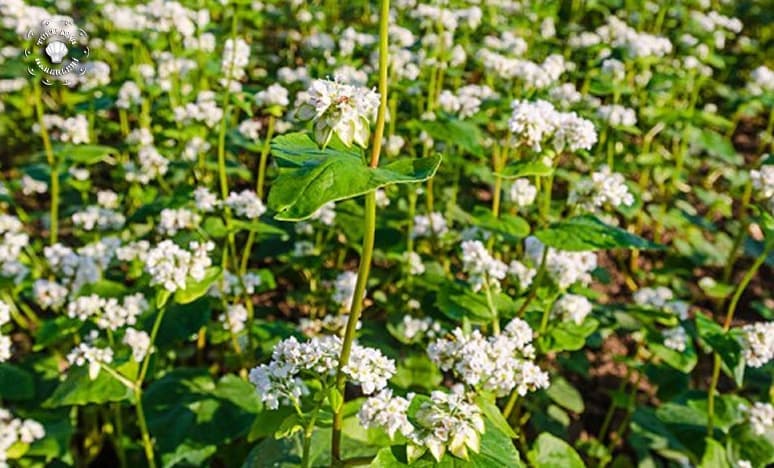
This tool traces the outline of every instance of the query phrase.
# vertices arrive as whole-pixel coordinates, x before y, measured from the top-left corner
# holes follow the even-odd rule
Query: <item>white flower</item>
[[[151,344],[149,335],[144,331],[131,328],[127,328],[122,342],[132,349],[132,357],[137,362],[142,362],[149,350]]]
[[[414,218],[414,228],[412,234],[413,237],[426,237],[432,235],[438,237],[448,232],[448,229],[446,221],[441,213],[434,212],[427,215],[416,215]]]
[[[67,356],[67,360],[70,365],[82,366],[85,364],[89,364],[89,377],[93,380],[97,378],[101,369],[101,365],[111,363],[113,358],[113,351],[109,348],[98,348],[86,343],[79,343]]]
[[[588,284],[591,280],[590,272],[596,268],[597,264],[597,258],[595,253],[591,252],[574,252],[558,251],[550,247],[546,256],[546,270],[561,289],[565,289],[571,285],[577,282],[584,284]],[[534,265],[539,265],[543,256],[545,246],[534,236],[529,236],[525,241],[525,250],[528,256],[532,261]]]
[[[198,186],[194,191],[194,196],[195,204],[197,209],[203,212],[209,212],[213,211],[218,204],[218,200],[216,195],[211,192],[208,187],[202,186]]]
[[[196,242],[190,242],[191,252],[181,248],[170,240],[164,240],[155,247],[148,251],[145,260],[145,269],[151,276],[151,285],[161,285],[170,292],[185,288],[187,280],[189,276],[197,281],[203,279],[206,269],[212,264],[207,252],[214,250],[214,243],[208,242],[203,244]]]
[[[531,205],[534,201],[537,195],[537,189],[527,178],[519,178],[514,181],[507,193],[509,200],[519,207],[523,207]]]
[[[388,379],[397,371],[393,360],[386,357],[377,349],[364,347],[357,344],[353,344],[352,351],[348,362],[342,369],[354,383],[359,384],[364,394],[369,395],[386,387]]]
[[[0,333],[0,363],[4,362],[8,360],[12,357],[12,342],[11,337]]]
[[[33,288],[33,294],[38,305],[44,309],[58,309],[63,305],[68,294],[68,289],[53,281],[40,279],[35,281]]]
[[[519,286],[523,289],[529,287],[537,273],[536,269],[528,267],[522,263],[514,259],[508,266],[508,273],[516,277],[519,282]]]
[[[581,325],[585,319],[592,311],[592,304],[586,297],[574,294],[565,294],[553,304],[552,313],[563,320],[571,320],[577,325]]]
[[[666,347],[679,352],[685,351],[688,337],[685,330],[682,326],[678,326],[664,330],[662,333],[664,340],[664,344]]]
[[[271,85],[265,90],[258,92],[255,96],[255,102],[260,107],[268,107],[277,106],[283,108],[287,107],[289,104],[288,90],[281,85],[276,83]]]
[[[577,151],[581,149],[590,150],[597,140],[597,132],[592,122],[579,116],[573,112],[568,113],[559,113],[556,130],[554,136],[553,143],[554,147],[558,152],[567,149],[570,151]]]
[[[221,69],[226,80],[242,80],[245,76],[244,68],[246,68],[249,62],[250,50],[249,45],[242,39],[238,37],[235,41],[229,38],[225,43],[221,63]]]
[[[415,252],[408,252],[407,250],[404,254],[405,261],[409,268],[409,273],[412,275],[422,275],[425,271],[425,267],[423,263],[420,255]]]
[[[174,209],[170,208],[166,208],[161,211],[159,221],[157,228],[158,232],[164,235],[170,236],[175,235],[178,231],[194,229],[199,225],[201,218],[198,214],[185,208]]]
[[[753,170],[749,173],[752,180],[753,186],[757,191],[756,195],[762,199],[765,199],[774,197],[774,165],[763,165],[760,170]]]
[[[266,209],[263,203],[256,193],[250,190],[244,190],[239,193],[231,192],[225,201],[225,205],[234,210],[236,215],[250,219],[255,219],[261,216],[266,210]]]
[[[746,413],[754,432],[758,435],[762,435],[774,427],[774,407],[771,403],[755,402],[752,407],[748,407],[745,405],[740,405],[740,410],[745,413]]]
[[[630,206],[634,204],[634,198],[625,182],[624,175],[617,173],[612,173],[608,167],[605,166],[598,171],[593,173],[590,178],[584,178],[577,182],[573,187],[568,197],[568,203],[572,205],[576,205],[585,211],[594,213],[607,204],[616,208],[620,206]]]
[[[97,192],[97,201],[99,206],[106,209],[117,209],[119,202],[118,194],[111,190],[101,190]]]
[[[73,225],[85,231],[93,231],[95,228],[101,231],[110,230],[117,230],[123,227],[125,222],[125,216],[120,212],[98,206],[88,206],[83,210],[75,212],[71,217]]]
[[[636,113],[634,109],[629,108],[616,104],[611,105],[604,105],[598,108],[597,113],[599,116],[613,126],[635,126],[637,122]]]
[[[357,280],[357,273],[350,271],[345,271],[336,278],[334,285],[334,292],[331,299],[342,308],[348,310],[351,308]]]
[[[229,305],[225,314],[220,315],[220,320],[223,324],[224,328],[235,334],[237,334],[244,330],[246,322],[248,318],[248,311],[244,306],[240,304]]]
[[[535,151],[541,151],[541,145],[543,141],[553,134],[558,125],[559,116],[553,105],[546,101],[540,100],[533,102],[518,100],[512,103],[512,113],[509,123],[509,127],[519,143],[530,147]]]
[[[760,367],[771,361],[774,357],[774,322],[758,322],[746,325],[741,329],[743,333],[742,337],[743,353],[747,365],[751,367]]]
[[[34,179],[28,175],[24,175],[21,180],[22,189],[22,193],[27,196],[35,194],[40,194],[48,192],[48,186],[45,182]]]
[[[352,86],[329,80],[315,80],[308,91],[305,100],[298,108],[298,117],[302,120],[315,120],[315,139],[319,145],[326,146],[335,132],[346,146],[351,146],[353,142],[359,146],[367,147],[370,130],[370,123],[375,117],[379,102],[379,94],[365,88]]]
[[[478,291],[486,284],[499,290],[501,280],[505,278],[508,268],[506,264],[492,257],[481,242],[477,240],[469,240],[461,242],[463,270],[469,274],[468,280],[473,287],[473,291]]]
[[[122,85],[118,93],[118,97],[116,101],[116,106],[120,109],[128,109],[133,105],[139,105],[142,101],[141,91],[135,82],[131,81],[125,81]]]
[[[774,92],[774,71],[763,65],[756,67],[752,72],[750,76],[751,80],[748,84],[748,88],[753,95],[760,95],[766,93],[770,93]]]
[[[430,399],[421,405],[415,416],[417,424],[412,432],[406,436],[414,447],[412,451],[420,451],[429,450],[436,460],[440,461],[447,450],[459,458],[468,459],[468,449],[478,453],[480,449],[480,436],[485,429],[483,416],[477,406],[467,401],[464,396],[453,393],[446,393],[439,391],[432,391]]]
[[[385,389],[365,401],[358,412],[358,417],[361,424],[367,428],[383,428],[392,439],[396,432],[402,434],[409,434],[413,431],[413,427],[408,419],[407,414],[410,402],[406,399],[401,397],[393,397],[391,389]]]

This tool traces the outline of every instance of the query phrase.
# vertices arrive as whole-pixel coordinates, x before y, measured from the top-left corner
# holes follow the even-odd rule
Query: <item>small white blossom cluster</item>
[[[400,324],[399,330],[403,338],[410,342],[414,342],[424,338],[432,339],[441,336],[444,331],[441,324],[429,317],[425,317],[421,318],[406,314],[403,318]]]
[[[212,128],[221,121],[223,114],[223,110],[216,104],[216,94],[212,91],[202,91],[198,93],[196,103],[188,103],[184,106],[175,107],[173,110],[174,116],[176,121],[184,123],[192,121],[199,122],[203,122],[208,128]]]
[[[592,311],[592,303],[585,297],[580,295],[568,293],[564,295],[554,303],[552,310],[553,315],[563,320],[572,321],[577,325],[581,325],[585,319]]]
[[[342,308],[348,310],[351,308],[357,280],[357,272],[345,271],[338,275],[333,285],[334,290],[332,296],[332,300]]]
[[[73,117],[63,118],[57,115],[43,115],[43,124],[51,137],[63,142],[77,144],[84,144],[90,142],[89,129],[89,124],[87,118],[80,114]],[[40,125],[34,123],[33,130],[37,133],[41,132]]]
[[[115,104],[120,109],[128,109],[134,105],[139,105],[142,101],[142,97],[140,89],[134,81],[126,81],[121,86],[118,92],[118,97]]]
[[[298,327],[301,332],[308,337],[312,337],[320,335],[334,335],[343,336],[345,331],[349,316],[348,314],[338,314],[336,315],[327,315],[322,318],[317,318],[313,319],[305,318],[301,319]],[[363,325],[359,320],[356,329],[360,329]]]
[[[236,215],[242,217],[249,219],[256,219],[265,213],[266,209],[263,203],[254,191],[248,190],[244,190],[238,193],[234,192],[230,193],[224,204],[233,210]]]
[[[103,298],[95,294],[78,297],[68,304],[67,313],[70,318],[77,318],[84,321],[93,318],[99,328],[114,331],[126,325],[135,325],[138,316],[148,309],[148,304],[142,293],[136,293],[124,297],[121,303],[115,298]]]
[[[774,71],[763,65],[762,65],[752,70],[747,87],[751,94],[756,95],[760,95],[768,93],[774,93]]]
[[[468,240],[461,243],[462,253],[462,263],[463,269],[468,275],[468,281],[471,285],[474,292],[480,291],[482,287],[492,287],[496,289],[500,289],[500,281],[504,279],[508,271],[508,266],[503,262],[492,257],[482,242],[475,240]]]
[[[57,310],[63,306],[69,293],[68,289],[54,281],[42,279],[37,279],[33,285],[33,295],[37,304],[44,309],[50,309]]]
[[[677,326],[662,331],[662,335],[664,340],[664,344],[666,347],[678,352],[683,352],[687,348],[688,336],[685,329],[681,326]]]
[[[542,145],[547,139],[552,138],[552,146],[557,151],[569,150],[574,152],[582,149],[588,150],[597,142],[597,132],[592,122],[579,116],[573,112],[558,112],[550,102],[542,100],[531,101],[521,100],[515,100],[512,104],[512,114],[508,125],[519,143],[528,146],[538,152],[542,151]]]
[[[185,208],[166,208],[161,211],[159,218],[159,222],[157,226],[157,231],[161,234],[168,236],[172,236],[183,230],[195,229],[199,225],[201,218],[198,214]]]
[[[26,196],[37,194],[42,194],[48,192],[48,186],[46,182],[37,180],[30,176],[25,174],[21,179],[22,193]]]
[[[245,69],[248,64],[250,56],[250,47],[242,38],[236,38],[236,40],[231,39],[227,39],[225,43],[221,63],[221,68],[224,78],[221,80],[231,88],[232,81],[240,81],[246,77]]]
[[[590,272],[597,267],[597,256],[592,252],[575,252],[559,251],[550,247],[546,256],[545,266],[548,273],[561,289],[565,289],[576,283],[589,284],[591,280]],[[534,236],[530,236],[525,241],[525,250],[527,255],[535,265],[539,265],[543,256],[545,246]]]
[[[620,206],[630,206],[634,204],[634,197],[629,191],[622,174],[612,172],[605,166],[593,173],[590,178],[584,178],[575,183],[568,197],[568,204],[578,206],[582,211],[594,213],[599,212],[601,208],[607,205],[616,208]]]
[[[525,207],[531,205],[534,201],[537,195],[537,188],[526,178],[519,178],[514,181],[508,192],[508,199],[518,207]]]
[[[637,305],[652,307],[658,309],[662,309],[677,315],[680,320],[686,320],[688,316],[689,303],[683,301],[674,299],[674,294],[672,290],[666,287],[659,286],[657,287],[644,287],[635,292],[633,296],[634,301]]]
[[[768,208],[771,213],[774,213],[774,165],[763,165],[760,170],[751,170],[750,175],[753,186],[756,190],[756,198],[757,198],[763,201],[768,201]]]
[[[553,54],[547,57],[542,64],[523,59],[509,57],[485,48],[479,51],[477,56],[487,71],[496,75],[505,80],[512,80],[517,78],[523,81],[528,88],[544,89],[554,84],[567,69],[568,65],[561,55]]]
[[[508,273],[513,276],[518,280],[520,288],[524,289],[530,286],[537,273],[536,269],[528,267],[517,260],[512,260],[508,267]]]
[[[65,357],[70,365],[81,366],[88,364],[88,371],[90,379],[94,380],[98,377],[102,364],[110,364],[113,359],[113,351],[110,347],[103,348],[99,348],[86,343],[80,343]]]
[[[595,32],[583,32],[568,39],[570,46],[577,48],[589,47],[599,44],[608,44],[614,47],[624,49],[633,57],[662,57],[672,52],[673,47],[669,39],[651,34],[638,32],[613,15],[608,15],[607,23],[597,28]]]
[[[302,120],[315,120],[315,139],[320,146],[327,146],[334,132],[346,146],[351,146],[353,142],[361,147],[367,147],[370,130],[370,122],[375,119],[379,101],[379,94],[366,88],[353,86],[329,80],[315,80],[309,89],[302,104],[298,108],[297,115]]]
[[[615,104],[610,105],[602,105],[597,110],[597,115],[609,124],[613,126],[627,126],[631,127],[635,126],[637,122],[636,110]]]
[[[534,348],[532,344],[533,332],[527,323],[515,317],[505,328],[503,333],[486,338],[477,329],[467,335],[459,328],[453,330],[451,339],[442,338],[428,346],[428,356],[444,371],[452,371],[466,384],[474,388],[488,391],[500,396],[509,395],[514,389],[522,396],[531,391],[549,386],[548,374],[541,370],[534,362]]]
[[[87,206],[84,210],[78,211],[72,214],[71,218],[73,225],[85,231],[92,231],[96,228],[100,231],[113,230],[117,230],[123,227],[125,222],[125,216],[120,212],[99,206]]]
[[[438,103],[441,109],[448,113],[458,115],[462,120],[472,116],[478,112],[483,101],[496,96],[496,93],[487,86],[483,85],[467,85],[458,89],[455,94],[448,90],[444,90],[439,96]]]
[[[408,267],[408,270],[411,275],[422,275],[425,271],[425,265],[423,264],[421,256],[417,253],[412,251],[405,251],[404,254],[404,261]]]
[[[133,328],[127,328],[124,335],[122,342],[131,348],[132,352],[132,358],[137,362],[142,362],[150,349],[151,344],[149,336],[147,332],[141,330],[137,330]]]
[[[126,182],[136,182],[140,184],[147,184],[154,179],[167,173],[169,164],[169,160],[159,153],[157,149],[152,145],[148,145],[140,148],[137,155],[139,166],[132,161],[124,164],[125,176]]]
[[[43,426],[35,420],[29,419],[14,418],[10,412],[4,408],[0,408],[0,466],[7,466],[8,450],[14,445],[18,443],[30,444],[45,437],[45,430]]]
[[[280,84],[275,83],[271,85],[266,89],[261,91],[256,94],[254,100],[258,106],[264,108],[273,107],[286,108],[289,104],[288,90]]]
[[[149,250],[145,258],[145,270],[151,277],[151,285],[162,285],[166,290],[172,292],[184,288],[189,277],[197,281],[202,280],[211,262],[208,252],[214,249],[214,242],[200,243],[192,240],[189,245],[190,251],[183,249],[170,240],[165,240]]]
[[[747,365],[751,367],[760,367],[774,359],[774,322],[756,322],[742,327],[743,336],[742,334],[743,354]]]
[[[234,305],[229,305],[225,313],[220,315],[219,319],[225,329],[235,334],[239,333],[245,329],[245,324],[248,318],[248,312],[244,305],[239,304]]]
[[[428,215],[416,215],[414,218],[414,226],[412,236],[416,238],[434,236],[438,237],[448,233],[448,227],[445,219],[441,213],[437,212],[433,212]]]
[[[215,282],[209,290],[209,294],[214,297],[222,297],[231,296],[238,297],[246,294],[251,295],[256,292],[256,288],[262,284],[261,276],[258,273],[249,271],[240,276],[229,271],[225,270],[219,281]]]
[[[368,428],[378,427],[384,429],[392,438],[396,432],[401,433],[408,441],[407,453],[410,461],[417,459],[429,450],[432,456],[438,461],[442,459],[447,450],[453,455],[463,459],[468,459],[469,454],[468,450],[478,453],[480,449],[480,436],[485,430],[483,415],[478,407],[468,401],[464,395],[433,390],[429,398],[425,397],[412,419],[408,419],[408,410],[415,395],[409,394],[408,399],[392,396],[391,390],[385,390],[379,394],[367,400],[362,406],[358,416],[362,425]]]
[[[10,336],[4,335],[0,330],[0,363],[10,360],[12,353],[11,354],[12,343]],[[0,329],[4,325],[10,322],[11,318],[10,313],[10,306],[4,302],[0,300]]]
[[[744,405],[740,405],[739,409],[746,414],[753,431],[758,435],[762,435],[773,428],[774,428],[774,407],[771,403],[756,402],[750,407]]]
[[[27,274],[28,268],[21,263],[20,258],[23,249],[29,242],[29,235],[25,233],[23,223],[17,218],[13,216],[5,214],[0,214],[0,275],[7,277],[13,277],[15,282],[21,281]]]
[[[120,240],[115,237],[104,237],[95,242],[81,247],[75,251],[71,248],[58,243],[44,248],[44,256],[50,268],[73,292],[77,292],[82,286],[96,282],[101,278],[102,271],[106,269],[120,245]],[[36,289],[40,288],[41,292],[53,293],[62,287],[57,284],[44,280],[37,280]],[[52,307],[55,303],[45,306],[39,302],[44,307]],[[69,291],[65,290],[64,298]],[[62,304],[60,302],[54,309]],[[49,299],[55,297],[50,295]]]
[[[300,398],[308,393],[308,389],[301,377],[309,377],[329,383],[336,375],[343,341],[337,336],[323,336],[301,343],[294,337],[283,340],[275,346],[270,363],[260,365],[250,371],[249,379],[254,384],[263,403],[270,409],[276,409],[282,404],[298,405]],[[387,358],[378,350],[361,346],[355,343],[352,347],[349,362],[341,369],[349,380],[361,386],[364,394],[371,394],[386,387],[387,381],[396,371],[395,362]]]

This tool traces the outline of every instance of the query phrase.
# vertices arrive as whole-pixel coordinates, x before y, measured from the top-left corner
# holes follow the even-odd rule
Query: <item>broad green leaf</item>
[[[131,394],[130,389],[103,370],[98,375],[95,380],[91,380],[88,374],[88,366],[71,367],[64,381],[59,384],[52,394],[41,406],[49,408],[63,406],[97,404],[127,400]]]
[[[105,161],[109,161],[111,156],[118,154],[118,151],[114,148],[102,145],[63,145],[53,148],[56,154],[64,156],[65,160],[74,163],[79,164],[90,165]]]
[[[435,120],[423,120],[416,123],[416,126],[425,131],[434,139],[441,141],[449,145],[456,145],[473,155],[480,156],[484,156],[484,149],[480,143],[483,139],[481,132],[477,125],[468,121],[462,121],[452,117],[444,116],[440,116]]]
[[[706,443],[706,448],[698,468],[731,468],[726,453],[725,447],[715,440],[708,437],[705,439]]]
[[[567,380],[562,377],[553,377],[550,386],[546,391],[547,395],[555,402],[559,405],[569,410],[579,414],[583,412],[585,408],[583,399],[581,395]]]
[[[394,384],[404,389],[417,388],[432,390],[442,381],[442,375],[435,365],[430,361],[426,354],[411,355],[398,363],[397,370],[391,381]]]
[[[550,329],[545,337],[540,339],[540,348],[546,352],[553,351],[574,351],[582,348],[585,344],[588,337],[597,329],[599,323],[594,317],[589,317],[579,325],[571,321],[564,321],[558,322],[555,326]]]
[[[390,184],[426,181],[434,175],[441,161],[440,155],[423,158],[404,158],[390,162],[377,168],[368,167],[359,149],[338,149],[334,146],[322,149],[306,135],[297,133],[276,138],[272,144],[275,157],[283,161],[286,166],[295,166],[283,170],[273,184],[268,200],[269,207],[277,212],[275,218],[280,220],[295,221],[306,219],[326,203],[353,198]]]
[[[647,346],[656,356],[672,367],[684,373],[690,373],[696,365],[698,358],[690,335],[686,341],[686,348],[682,351],[678,351],[670,348],[664,345],[662,336],[655,333],[649,333],[648,336]]]
[[[535,232],[535,236],[544,244],[557,249],[568,251],[592,251],[616,248],[645,249],[663,249],[663,246],[644,239],[620,228],[606,224],[591,215],[582,215],[555,223],[544,229]]]
[[[568,444],[563,440],[549,433],[545,432],[539,435],[528,455],[532,465],[536,468],[584,468],[585,466],[582,460],[576,451]]]
[[[554,168],[543,163],[541,157],[533,160],[518,161],[507,165],[506,166],[499,175],[506,179],[513,179],[528,176],[548,176],[552,174],[554,170]]]
[[[507,214],[502,214],[498,217],[495,217],[490,210],[479,207],[473,212],[473,221],[477,227],[501,235],[507,240],[519,240],[529,235],[530,227],[526,220],[518,216]]]
[[[724,371],[735,380],[737,386],[741,386],[744,378],[745,365],[745,361],[743,357],[741,345],[731,333],[725,332],[721,326],[703,314],[697,314],[695,319],[698,333],[701,340],[720,356]]]
[[[177,290],[174,295],[176,302],[180,304],[187,304],[196,300],[205,294],[209,290],[210,286],[220,278],[222,271],[221,267],[215,266],[207,269],[203,278],[199,282],[189,277],[185,288]]]
[[[0,363],[0,399],[7,400],[29,400],[35,398],[35,381],[33,375],[26,370],[9,363]]]
[[[517,435],[513,430],[510,425],[501,412],[498,406],[487,398],[486,396],[481,395],[475,400],[484,415],[491,424],[498,430],[512,439],[517,438]]]
[[[730,431],[727,443],[730,452],[736,460],[747,460],[751,462],[752,466],[757,467],[771,466],[774,461],[774,431],[770,428],[762,434],[756,434],[749,422],[744,422],[733,427]]]

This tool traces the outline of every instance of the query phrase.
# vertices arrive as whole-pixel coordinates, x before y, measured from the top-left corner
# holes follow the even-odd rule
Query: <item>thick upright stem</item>
[[[346,377],[343,372],[343,368],[348,363],[363,305],[363,298],[367,281],[369,275],[374,245],[376,220],[376,207],[375,190],[366,194],[365,199],[364,222],[364,233],[361,256],[357,280],[342,347],[336,378],[336,386],[340,394],[344,395],[346,383]],[[379,84],[380,102],[375,130],[372,143],[370,167],[374,168],[378,167],[386,118],[388,82],[388,48],[389,0],[382,0],[380,12],[379,73]],[[337,464],[341,462],[341,436],[343,421],[342,407],[336,409],[333,421],[331,449],[331,457],[332,463]]]
[[[58,240],[58,223],[59,201],[59,171],[57,163],[55,159],[48,131],[45,125],[42,99],[40,85],[37,81],[33,87],[37,117],[41,135],[48,164],[50,168],[50,217],[49,240],[50,244],[55,244]]]
[[[264,143],[261,150],[257,180],[256,192],[259,198],[263,199],[265,179],[265,175],[268,156],[270,148],[270,143],[273,135],[276,118],[272,114],[269,116],[267,132]]]

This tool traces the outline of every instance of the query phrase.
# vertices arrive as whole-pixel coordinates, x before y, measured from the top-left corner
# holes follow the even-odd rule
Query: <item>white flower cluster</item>
[[[70,318],[77,318],[84,321],[93,318],[99,328],[114,331],[123,326],[135,324],[138,316],[148,309],[148,304],[142,293],[136,293],[124,297],[121,303],[115,298],[103,298],[95,294],[78,297],[68,304],[67,313]]]
[[[537,273],[536,269],[527,267],[527,266],[517,260],[512,260],[508,267],[508,273],[513,276],[518,280],[520,288],[524,289],[530,286]]]
[[[740,405],[739,409],[746,414],[754,432],[758,435],[762,435],[773,428],[774,428],[774,407],[771,403],[756,402],[750,407],[744,405]]]
[[[404,254],[404,262],[407,264],[409,273],[412,275],[422,275],[425,271],[425,265],[423,264],[421,256],[417,253],[412,251],[405,251]]]
[[[237,297],[246,294],[251,295],[255,293],[257,287],[263,283],[260,275],[254,272],[249,271],[240,276],[229,271],[225,270],[219,281],[213,284],[209,292],[210,296],[219,297],[232,296]]]
[[[42,279],[37,279],[33,285],[33,293],[36,302],[42,309],[52,309],[57,310],[63,306],[69,292],[67,288],[53,281]]]
[[[613,126],[625,126],[632,127],[637,124],[637,118],[635,110],[630,108],[615,104],[603,105],[597,109],[597,115],[608,123]]]
[[[433,212],[428,215],[416,215],[414,218],[414,226],[412,236],[416,238],[433,236],[438,237],[448,233],[448,227],[445,219],[441,213],[437,212]]]
[[[327,146],[334,132],[346,146],[351,146],[353,142],[358,145],[365,148],[368,144],[368,140],[370,132],[370,122],[375,119],[379,101],[379,94],[366,88],[353,86],[329,80],[314,80],[311,85],[296,113],[301,120],[315,120],[315,139],[320,146]]]
[[[616,208],[620,206],[631,206],[635,201],[627,186],[623,174],[610,172],[609,167],[605,166],[593,173],[590,178],[584,178],[578,181],[572,188],[568,197],[568,204],[577,206],[584,211],[593,213],[598,212],[606,205]]]
[[[475,240],[468,240],[461,243],[462,253],[462,265],[463,269],[468,275],[468,281],[471,285],[474,292],[480,291],[483,286],[492,287],[496,289],[500,289],[500,281],[504,279],[508,271],[508,266],[503,262],[492,257],[482,242]]]
[[[552,137],[552,146],[557,151],[562,151],[566,149],[570,151],[588,150],[597,142],[597,134],[593,124],[589,120],[581,118],[575,112],[558,112],[550,102],[542,100],[533,101],[515,100],[512,104],[512,113],[509,123],[509,127],[519,143],[530,147],[535,151],[541,151],[543,143]]]
[[[478,52],[477,56],[487,71],[496,75],[505,80],[521,79],[528,88],[545,89],[557,82],[560,77],[567,69],[568,65],[561,55],[553,54],[547,57],[542,64],[523,59],[508,57],[499,53],[483,48]]]
[[[287,89],[278,83],[276,83],[269,86],[268,88],[257,93],[254,98],[255,102],[258,106],[263,108],[274,107],[286,108],[289,104],[289,94]]]
[[[246,77],[245,69],[248,64],[250,56],[250,47],[243,39],[238,38],[235,40],[231,39],[227,39],[225,43],[221,63],[221,71],[227,84],[233,80],[240,81]]]
[[[125,222],[125,216],[120,212],[110,209],[97,206],[87,206],[84,210],[78,211],[72,214],[71,218],[73,225],[85,231],[93,231],[95,228],[101,231],[112,230],[117,230],[123,227]]]
[[[151,344],[149,336],[147,332],[141,330],[137,330],[133,328],[127,328],[124,335],[122,342],[131,348],[132,352],[132,358],[137,362],[142,362],[142,361],[150,349]]]
[[[585,297],[580,295],[568,293],[564,295],[554,303],[552,310],[553,315],[563,320],[572,321],[577,325],[581,325],[585,319],[592,311],[592,303]]]
[[[140,148],[138,152],[138,157],[139,167],[133,162],[124,163],[125,176],[126,182],[136,182],[140,184],[148,184],[151,180],[164,175],[168,171],[169,161],[163,156],[158,151],[153,145],[148,145]]]
[[[753,186],[756,190],[756,197],[763,201],[768,201],[768,208],[770,212],[774,213],[774,165],[763,165],[760,170],[751,170],[750,175]]]
[[[115,254],[120,244],[120,240],[114,237],[104,237],[98,241],[81,247],[75,251],[71,248],[58,243],[44,248],[44,255],[50,268],[69,286],[71,291],[77,292],[83,285],[94,283],[100,279],[102,270],[104,271]],[[40,287],[42,291],[55,292],[62,287],[46,280],[37,280],[36,289]]]
[[[161,285],[168,291],[172,292],[184,288],[189,277],[197,281],[203,280],[207,268],[212,264],[208,252],[214,249],[214,242],[200,243],[192,240],[189,245],[190,251],[183,249],[170,240],[164,240],[148,251],[145,260],[145,270],[151,277],[151,285]]]
[[[691,18],[708,32],[716,32],[717,30],[722,28],[734,33],[740,33],[743,27],[742,23],[738,18],[734,18],[723,15],[713,10],[706,13],[696,10],[691,11]]]
[[[12,353],[11,354],[12,342],[10,336],[4,335],[0,330],[0,363],[10,360]],[[4,325],[10,322],[11,318],[10,311],[10,306],[4,302],[0,300],[0,329]]]
[[[750,80],[747,87],[751,94],[756,95],[760,95],[768,93],[774,93],[774,71],[763,65],[761,65],[753,70],[750,76]]]
[[[159,222],[157,226],[157,231],[161,234],[169,236],[173,236],[182,230],[186,230],[195,229],[199,224],[201,220],[201,216],[194,212],[185,208],[180,208],[176,209],[170,208],[164,208],[159,215]]]
[[[233,305],[229,305],[225,313],[220,315],[219,319],[223,325],[225,329],[235,334],[237,334],[244,330],[248,317],[248,312],[244,305],[238,304]]]
[[[686,320],[688,316],[689,303],[683,301],[674,299],[674,294],[672,290],[666,287],[659,286],[657,287],[644,287],[635,292],[633,296],[634,301],[637,305],[652,307],[658,309],[662,309],[677,315],[680,320]]]
[[[448,113],[457,115],[462,119],[470,117],[478,112],[483,101],[496,96],[496,93],[487,86],[483,85],[467,85],[458,89],[456,94],[448,90],[444,90],[439,96],[438,103],[441,109]]]
[[[534,201],[537,195],[537,188],[526,178],[519,178],[514,181],[508,192],[508,199],[518,207],[525,207],[531,205]]]
[[[743,354],[747,365],[751,367],[760,367],[774,359],[774,322],[756,322],[742,327],[743,336],[742,334]]]
[[[22,193],[26,196],[37,194],[42,194],[48,192],[48,186],[46,182],[37,180],[26,174],[22,178],[21,182],[22,188]]]
[[[265,213],[266,209],[263,203],[254,191],[248,190],[243,190],[241,193],[231,192],[225,201],[224,204],[233,210],[237,216],[244,217],[248,219],[256,219]]]
[[[385,390],[364,402],[358,414],[361,424],[367,428],[383,428],[392,438],[397,431],[408,440],[408,452],[409,462],[419,458],[428,450],[438,462],[442,459],[447,450],[453,455],[463,459],[468,459],[469,454],[468,450],[478,453],[480,449],[480,436],[485,430],[484,420],[481,411],[476,405],[469,402],[464,395],[433,390],[429,398],[425,397],[412,419],[408,419],[408,410],[415,395],[409,394],[408,399],[392,396],[391,390]]]
[[[429,317],[420,318],[409,315],[404,315],[401,324],[401,331],[404,338],[409,341],[415,341],[426,337],[431,339],[440,336],[443,332],[442,325]]]
[[[88,371],[90,379],[94,380],[98,377],[102,365],[111,363],[113,359],[113,351],[110,347],[104,348],[99,348],[86,343],[80,343],[67,355],[66,359],[70,365],[82,366],[88,364]]]
[[[141,91],[137,84],[133,81],[126,81],[121,86],[118,92],[118,97],[115,104],[120,109],[128,109],[134,105],[139,105],[142,101]]]
[[[488,391],[500,396],[505,396],[515,389],[522,396],[531,391],[549,386],[548,374],[542,371],[534,362],[534,349],[532,343],[533,333],[528,324],[521,319],[515,318],[509,323],[501,334],[486,338],[477,329],[467,335],[459,327],[452,332],[453,339],[440,339],[428,346],[428,355],[443,371],[452,371],[466,384],[474,388]]]
[[[46,129],[52,137],[63,142],[78,144],[90,143],[89,130],[89,124],[87,118],[83,115],[77,115],[73,117],[63,118],[57,115],[43,115],[43,123]],[[41,129],[38,124],[33,124],[33,131],[39,133]]]
[[[338,336],[323,336],[300,343],[293,337],[283,340],[275,346],[270,363],[260,365],[250,371],[249,379],[255,385],[263,403],[270,409],[277,409],[279,405],[289,403],[297,406],[301,397],[309,392],[301,377],[309,377],[330,383],[337,371],[342,342]],[[377,349],[364,347],[354,343],[348,364],[341,369],[349,380],[361,386],[364,394],[371,394],[382,389],[387,385],[387,381],[395,372],[395,362],[381,354]]]
[[[305,317],[301,319],[298,327],[301,332],[308,337],[312,337],[320,335],[334,335],[343,336],[349,318],[349,314],[343,313],[344,314],[327,315],[321,318],[310,319]],[[355,329],[360,329],[362,324],[359,320]]]
[[[550,247],[546,256],[546,271],[562,290],[576,283],[589,284],[591,280],[590,272],[597,267],[597,258],[595,253],[591,252],[575,252],[559,251]],[[535,236],[529,236],[525,241],[525,250],[527,255],[535,265],[539,265],[543,256],[545,246]]]
[[[7,466],[8,450],[17,443],[30,444],[45,437],[46,433],[44,427],[36,421],[31,419],[26,419],[14,418],[10,412],[4,408],[0,408],[0,466]]]
[[[651,34],[638,32],[613,15],[608,15],[607,23],[597,28],[595,32],[586,31],[569,39],[570,46],[577,48],[593,46],[599,44],[608,44],[613,47],[625,49],[633,57],[662,57],[672,52],[673,47],[669,39]]]
[[[333,285],[334,291],[332,295],[332,300],[342,308],[348,310],[351,308],[357,280],[357,272],[345,271],[338,275]]]
[[[215,92],[211,91],[202,91],[198,93],[196,103],[188,103],[184,106],[175,107],[173,110],[175,120],[182,123],[186,123],[192,121],[199,122],[203,122],[208,128],[212,128],[221,121],[223,114],[223,110],[217,105]]]
[[[13,216],[5,214],[0,214],[0,275],[7,277],[13,277],[17,283],[22,280],[29,270],[21,263],[20,258],[23,249],[29,242],[29,235],[25,233],[23,223],[17,218]]]
[[[688,336],[685,329],[681,326],[676,326],[662,331],[662,335],[664,340],[664,344],[666,347],[678,352],[683,352],[686,348],[688,340]]]

